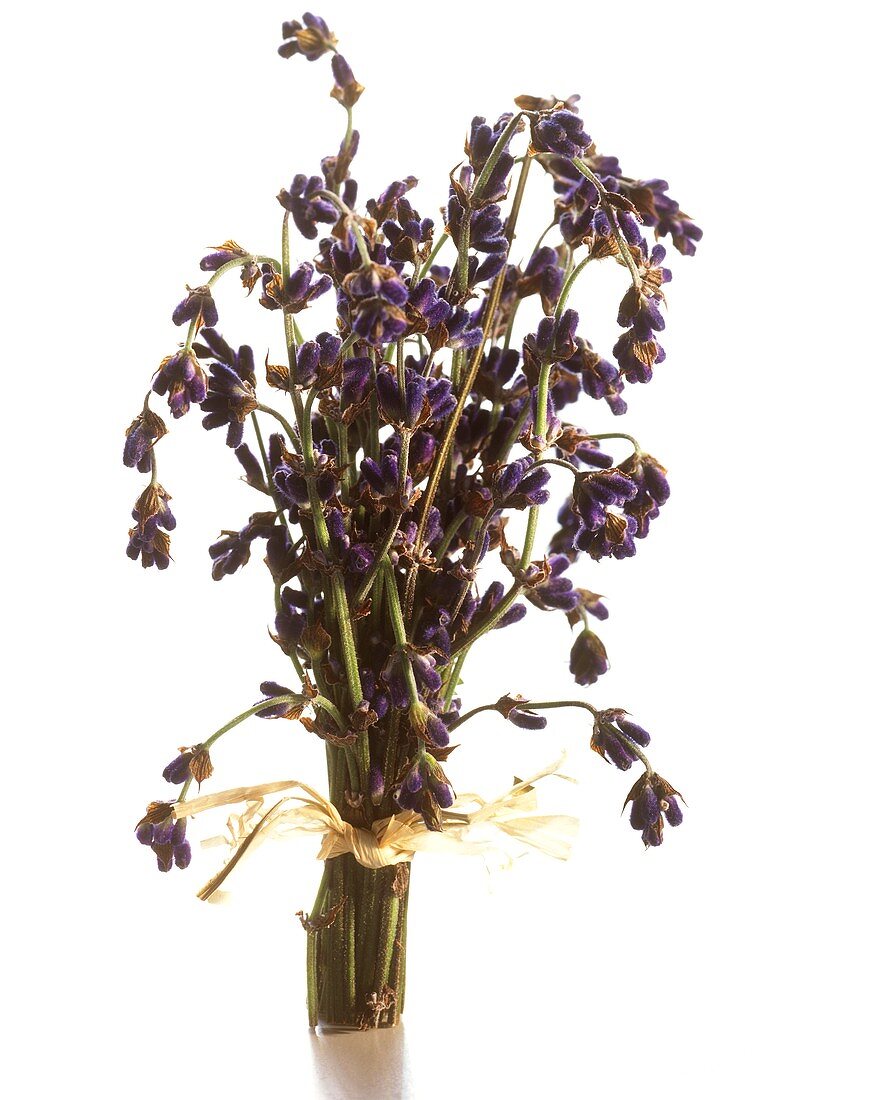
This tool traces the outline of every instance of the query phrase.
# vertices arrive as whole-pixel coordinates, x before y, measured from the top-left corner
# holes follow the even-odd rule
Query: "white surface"
[[[159,877],[131,833],[145,802],[166,792],[159,773],[175,746],[197,741],[253,699],[260,679],[287,676],[266,631],[271,593],[257,565],[214,586],[204,550],[219,528],[243,521],[251,508],[230,454],[190,416],[162,445],[161,472],[180,522],[169,572],[144,574],[123,557],[128,512],[141,478],[120,466],[121,439],[153,368],[177,338],[168,316],[205,247],[231,236],[253,248],[277,248],[276,190],[338,144],[342,114],[328,98],[328,68],[277,59],[280,20],[300,14],[292,5],[50,3],[16,11],[3,45],[4,101],[10,105],[4,190],[4,604],[7,692],[4,727],[6,1092],[17,1097],[290,1096],[314,1097],[555,1096],[677,1098],[862,1096],[867,1087],[861,1056],[869,978],[867,927],[868,731],[867,430],[870,392],[864,178],[869,168],[863,99],[864,39],[850,5],[734,4],[720,17],[690,2],[601,8],[543,2],[515,15],[484,5],[324,5],[366,93],[356,116],[364,136],[357,174],[367,195],[411,170],[421,176],[420,209],[440,204],[472,114],[498,115],[518,92],[582,94],[583,115],[598,144],[640,175],[663,175],[707,232],[695,262],[674,258],[666,362],[649,388],[632,387],[623,427],[668,465],[675,494],[635,560],[576,569],[578,581],[609,595],[612,617],[602,630],[614,667],[585,697],[632,710],[653,733],[652,760],[688,797],[687,823],[648,854],[619,812],[629,782],[585,751],[588,725],[564,714],[543,735],[523,734],[488,716],[469,728],[451,765],[457,785],[495,792],[566,745],[575,745],[580,842],[567,867],[529,859],[490,887],[478,862],[418,861],[413,871],[407,1021],[397,1035],[313,1037],[304,1026],[303,935],[290,914],[311,904],[318,871],[306,842],[260,851],[238,875],[238,904],[218,910],[195,901],[207,857],[185,873]],[[511,690],[573,696],[560,626],[537,616],[486,643],[466,668],[468,704]],[[319,752],[297,729],[254,721],[220,745],[220,782],[230,784],[290,775],[321,781]],[[600,274],[577,290],[581,318],[605,350],[621,279]],[[280,345],[274,320],[230,290],[219,303],[227,336]],[[588,427],[609,430],[609,413],[593,410]]]

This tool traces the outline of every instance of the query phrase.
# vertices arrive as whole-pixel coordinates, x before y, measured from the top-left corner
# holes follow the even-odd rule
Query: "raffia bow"
[[[429,851],[465,855],[486,855],[504,850],[492,839],[475,839],[473,832],[486,825],[524,846],[558,859],[568,859],[578,827],[578,819],[570,815],[532,813],[538,806],[534,784],[550,775],[573,783],[577,781],[559,772],[566,754],[528,779],[518,780],[506,792],[489,802],[475,792],[458,795],[455,806],[475,806],[475,809],[444,811],[442,832],[429,831],[419,813],[407,810],[372,823],[371,828],[360,828],[342,819],[335,805],[312,788],[296,779],[225,790],[177,804],[173,812],[178,819],[222,806],[246,803],[246,809],[228,818],[227,834],[204,841],[203,846],[229,845],[232,853],[224,866],[197,894],[203,900],[212,899],[237,863],[252,846],[268,837],[281,838],[300,832],[320,832],[323,837],[317,859],[325,860],[349,853],[364,867],[375,869],[410,861],[417,852]],[[269,809],[264,811],[264,798],[280,792],[285,795]],[[302,794],[287,794],[297,789]]]

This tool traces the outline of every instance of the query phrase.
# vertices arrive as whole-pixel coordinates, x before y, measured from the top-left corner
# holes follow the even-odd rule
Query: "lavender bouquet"
[[[299,915],[308,934],[309,1023],[391,1027],[403,1010],[410,859],[439,834],[446,842],[476,815],[462,814],[444,767],[459,729],[476,714],[493,709],[521,729],[541,730],[550,708],[582,707],[592,718],[591,748],[620,770],[643,767],[627,796],[630,823],[647,847],[661,844],[665,824],[680,824],[679,794],[646,760],[649,734],[621,709],[598,710],[582,700],[534,701],[511,694],[464,713],[457,692],[465,658],[488,633],[520,622],[530,606],[578,625],[568,664],[577,685],[592,685],[609,667],[605,647],[589,623],[608,617],[600,595],[575,585],[567,571],[581,557],[631,558],[670,494],[665,469],[628,434],[612,431],[592,433],[564,418],[581,394],[622,416],[627,384],[647,383],[665,355],[661,345],[665,247],[646,238],[644,228],[691,256],[702,233],[669,195],[664,180],[627,177],[616,158],[597,152],[571,99],[517,97],[517,113],[472,120],[461,165],[449,173],[447,203],[435,221],[413,207],[414,176],[398,180],[361,206],[351,170],[359,142],[352,111],[363,91],[323,19],[309,14],[284,24],[281,57],[331,58],[334,97],[348,117],[338,152],[321,160],[321,175],[298,174],[277,196],[283,212],[280,255],[251,252],[229,239],[200,260],[209,280],[189,290],[172,315],[186,342],[161,362],[125,440],[124,463],[150,476],[134,507],[128,554],[146,567],[167,568],[174,520],[154,452],[167,427],[150,402],[164,396],[175,419],[199,404],[205,429],[222,431],[259,503],[239,530],[224,530],[209,550],[216,581],[246,565],[257,544],[275,584],[274,641],[289,661],[294,686],[264,681],[259,700],[199,744],[182,748],[162,773],[176,796],[150,804],[135,833],[165,871],[190,865],[187,817],[211,806],[242,803],[232,856],[200,895],[209,896],[256,837],[285,826],[321,831],[324,875],[310,913]],[[188,797],[213,774],[212,752],[220,737],[254,716],[298,721],[325,744],[329,798],[297,782]],[[257,373],[252,347],[231,345],[219,331],[213,289],[230,273],[282,320],[287,359]],[[570,294],[582,271],[597,262],[620,264],[630,284],[618,307],[613,361],[603,358],[580,333]],[[548,173],[556,196],[540,237],[523,263],[509,261],[528,178],[532,170]],[[537,523],[552,478],[565,484],[566,499],[545,556],[535,557]],[[328,292],[337,299],[334,331],[306,332],[306,308]],[[515,313],[525,299],[539,299],[543,316],[513,348]],[[520,551],[509,541],[512,516],[525,524]],[[525,803],[531,785],[518,783],[505,804]],[[497,561],[506,580],[479,581]],[[435,262],[449,241],[455,254],[451,266]],[[264,797],[283,796],[265,811]]]

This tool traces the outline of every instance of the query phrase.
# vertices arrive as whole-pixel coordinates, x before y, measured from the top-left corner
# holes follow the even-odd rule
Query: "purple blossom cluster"
[[[625,177],[617,160],[597,153],[573,99],[518,98],[516,113],[473,118],[442,216],[425,216],[414,207],[414,176],[393,180],[362,204],[351,172],[360,139],[352,124],[353,108],[363,91],[325,21],[309,13],[284,25],[281,57],[331,58],[332,96],[348,114],[343,139],[315,173],[299,172],[277,194],[282,220],[281,260],[227,241],[200,259],[209,282],[190,289],[171,315],[187,340],[159,364],[150,388],[179,420],[198,404],[205,430],[220,429],[260,502],[257,512],[222,529],[208,551],[216,581],[236,573],[257,554],[267,565],[276,592],[272,636],[297,689],[264,680],[261,701],[243,715],[295,719],[327,743],[332,799],[348,819],[363,825],[403,809],[418,812],[433,830],[455,797],[442,766],[452,750],[452,731],[465,720],[457,691],[466,654],[486,633],[518,623],[529,610],[559,614],[578,630],[567,658],[578,685],[592,686],[610,667],[604,644],[590,626],[608,615],[600,595],[577,585],[569,573],[579,561],[632,558],[670,494],[665,468],[623,432],[589,432],[570,412],[581,403],[588,425],[605,403],[613,416],[625,414],[627,384],[649,383],[663,352],[665,236],[681,254],[692,255],[701,234],[660,181]],[[127,553],[147,567],[167,568],[175,519],[157,475],[156,446],[168,429],[147,399],[125,435],[124,464],[151,476],[134,509]],[[649,736],[620,710],[594,712],[592,749],[623,771],[641,760],[646,771],[631,793],[631,822],[648,846],[661,843],[663,821],[680,823],[676,792],[650,770],[641,751]],[[231,344],[219,331],[213,288],[231,270],[266,311],[281,313],[285,357],[259,374],[252,346]],[[620,264],[630,284],[617,307],[618,336],[608,360],[583,337],[582,314],[568,304],[581,294],[583,270],[598,263]],[[545,171],[557,196],[539,241],[524,259],[512,255],[519,213],[530,172]],[[136,828],[164,871],[190,860],[183,823],[150,814]],[[563,478],[556,528],[544,557],[534,557],[537,520]],[[197,774],[198,749],[182,751],[163,774],[185,794]],[[335,300],[336,329],[313,334],[306,311],[326,294]],[[501,707],[514,725],[533,731],[545,726],[544,704]],[[540,310],[530,327],[515,323],[525,302]],[[443,266],[434,262],[445,245],[454,258]]]

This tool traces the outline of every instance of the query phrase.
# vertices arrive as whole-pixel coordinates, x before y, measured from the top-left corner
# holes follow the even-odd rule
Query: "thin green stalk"
[[[464,522],[471,517],[461,509],[453,518],[445,532],[434,554],[435,560],[440,561],[445,555],[451,542]]]
[[[227,272],[250,262],[261,264],[267,263],[274,268],[278,266],[276,260],[269,256],[254,254],[246,254],[246,255],[232,259],[217,269],[207,281],[205,285],[211,289]],[[199,328],[197,318],[189,324],[185,345],[185,349],[190,350]]]
[[[546,361],[541,365],[537,391],[537,402],[534,432],[534,437],[540,440],[544,440],[547,426],[547,403],[551,368],[551,364]],[[524,571],[529,565],[532,557],[538,521],[539,507],[534,505],[528,511],[525,541],[519,568]]]
[[[587,265],[594,258],[590,255],[587,255],[572,269],[564,282],[555,310],[554,316],[559,319],[565,307],[568,295],[575,281]]]
[[[298,693],[290,693],[272,697],[260,701],[236,716],[206,739],[201,745],[208,750],[218,739],[250,717],[269,707],[288,702],[293,702],[301,698]],[[190,777],[182,787],[175,801],[179,803],[184,801],[192,782]]]
[[[468,650],[464,653],[460,653],[455,657],[449,679],[443,691],[443,695],[446,705],[450,705],[458,686],[461,672]]]
[[[283,415],[271,407],[261,403],[257,403],[256,409],[275,418],[283,428],[288,435],[290,441],[296,445],[300,439],[298,432],[294,429]]]
[[[522,706],[524,710],[533,711],[560,708],[575,707],[584,709],[596,716],[598,712],[594,706],[579,700],[560,700],[558,701],[534,702],[524,702]],[[502,713],[502,709],[499,703],[481,705],[469,711],[460,717],[452,726],[452,733],[460,726],[480,714],[491,711]]]
[[[446,229],[444,230],[432,248],[430,254],[421,267],[415,280],[415,285],[426,275],[433,263],[437,255],[450,236]]]

